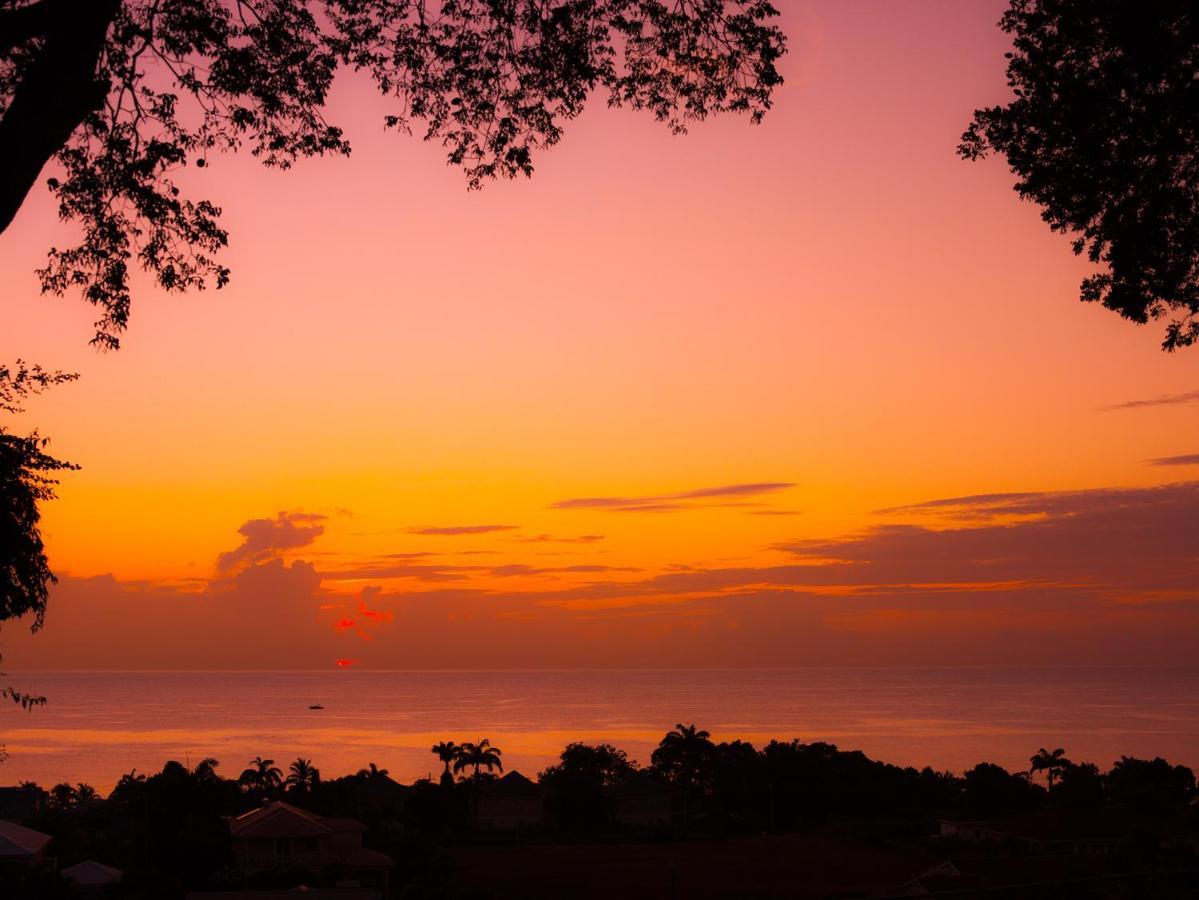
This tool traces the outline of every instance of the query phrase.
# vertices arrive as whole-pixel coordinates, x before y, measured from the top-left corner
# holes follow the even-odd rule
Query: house
[[[393,864],[389,856],[362,846],[363,824],[353,819],[322,817],[278,800],[267,805],[228,820],[235,864],[245,878],[258,873],[299,869],[320,873],[333,866],[344,874],[336,886],[350,888],[362,886],[376,888],[386,897],[389,872]]]
[[[681,817],[681,798],[672,788],[646,773],[635,772],[613,785],[608,792],[612,805],[612,818],[614,823],[638,827],[649,827],[671,825]]]
[[[542,825],[544,820],[544,800],[542,788],[514,770],[495,781],[482,783],[479,791],[476,821],[480,829],[487,830],[514,830]]]
[[[111,885],[119,883],[123,876],[122,870],[91,860],[87,860],[75,865],[62,869],[60,873],[63,878],[74,883],[78,892],[83,895],[96,894],[101,893]]]
[[[47,807],[48,795],[46,791],[34,785],[0,787],[0,819],[23,823],[36,817]]]
[[[33,867],[41,864],[46,860],[45,851],[53,837],[7,820],[0,820],[0,864],[13,864]]]
[[[1104,822],[1102,817],[1090,816],[1083,819],[1065,819],[1045,814],[1032,814],[995,820],[973,821],[939,820],[940,836],[974,844],[994,844],[1033,853],[1053,855],[1099,856],[1117,852],[1129,844],[1129,838],[1120,834],[1119,825]]]
[[[372,776],[361,779],[354,784],[353,791],[354,804],[359,813],[384,814],[398,817],[402,812],[408,796],[412,789],[397,782],[386,774],[380,772]]]

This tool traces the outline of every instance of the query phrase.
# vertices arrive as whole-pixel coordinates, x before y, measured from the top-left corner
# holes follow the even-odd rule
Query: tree
[[[431,5],[422,0],[0,0],[0,232],[7,228],[46,164],[53,161],[57,173],[47,182],[64,220],[76,223],[84,236],[76,247],[52,250],[40,277],[43,290],[59,294],[75,288],[100,311],[93,343],[115,349],[130,314],[130,266],[141,265],[168,292],[225,285],[230,272],[215,259],[228,240],[216,204],[185,198],[172,176],[187,165],[205,166],[212,155],[245,148],[267,165],[286,169],[301,157],[349,153],[349,142],[323,115],[328,92],[339,67],[364,72],[395,105],[384,125],[440,142],[473,189],[490,179],[532,174],[534,154],[556,143],[593,93],[603,90],[609,104],[647,111],[677,132],[713,113],[741,112],[757,123],[769,108],[786,39],[770,22],[778,13],[766,0],[701,0],[692,4],[654,0],[451,0]]]
[[[1121,756],[1104,778],[1110,803],[1141,811],[1160,814],[1191,807],[1196,797],[1196,779],[1192,770],[1182,765],[1172,765],[1160,757],[1149,760]]]
[[[1002,767],[993,763],[983,762],[964,773],[962,784],[962,797],[965,808],[971,814],[994,814],[1024,811],[1035,806],[1044,794],[1044,789],[1034,784],[1021,774],[1012,774]]]
[[[273,759],[267,759],[257,756],[249,762],[249,767],[243,770],[238,780],[245,790],[258,795],[263,799],[267,799],[276,793],[282,782],[282,771],[274,765]]]
[[[78,467],[46,453],[48,440],[40,437],[36,431],[26,435],[11,434],[5,425],[0,424],[0,623],[31,614],[31,630],[36,631],[43,626],[49,585],[57,581],[49,567],[40,531],[40,503],[54,498],[57,481],[53,473]],[[14,366],[0,364],[0,413],[15,414],[22,412],[21,401],[50,387],[76,379],[78,375],[43,369],[18,359]],[[6,686],[0,688],[0,699],[9,699],[27,709],[45,702],[45,698],[24,693]]]
[[[707,731],[698,729],[694,724],[684,725],[680,723],[663,737],[658,747],[651,755],[651,764],[669,780],[687,789],[705,781],[710,772],[714,746]]]
[[[1073,764],[1065,755],[1064,748],[1055,748],[1052,752],[1041,747],[1034,756],[1030,757],[1030,766],[1029,775],[1042,771],[1046,773],[1048,790],[1053,791],[1055,776]]]
[[[380,768],[373,762],[369,762],[368,768],[360,769],[357,774],[361,778],[371,780],[389,775],[389,770],[385,768]]]
[[[219,765],[219,761],[211,757],[207,757],[200,760],[193,769],[192,775],[197,781],[204,782],[214,782],[220,779],[215,770]]]
[[[44,622],[47,586],[57,580],[48,567],[39,529],[40,513],[37,503],[53,498],[56,480],[51,473],[76,468],[45,453],[47,441],[34,432],[24,436],[12,434],[5,425],[0,424],[0,534],[0,621],[33,614],[32,628],[37,631]],[[46,370],[18,359],[14,366],[0,364],[0,413],[16,414],[23,411],[21,400],[56,385],[77,379],[78,375]]]
[[[292,790],[298,793],[305,794],[314,791],[320,783],[320,774],[318,769],[313,766],[311,760],[300,757],[290,764],[289,773],[285,780],[285,784]]]
[[[551,815],[559,824],[568,828],[593,828],[606,824],[608,817],[608,805],[604,790],[635,772],[637,766],[627,758],[626,753],[610,744],[591,745],[573,742],[562,750],[559,764],[547,768],[539,774],[538,781],[547,791]]]
[[[1015,97],[1006,104],[978,109],[957,151],[966,159],[975,160],[993,150],[1004,154],[1017,178],[1016,191],[1042,207],[1042,218],[1056,231],[1073,234],[1073,252],[1086,255],[1103,270],[1081,282],[1081,300],[1098,303],[1139,324],[1169,316],[1162,347],[1171,351],[1199,340],[1199,80],[1199,11],[1187,0],[1014,0],[999,25],[1014,37],[1014,49],[1008,54],[1007,79]]]
[[[460,750],[459,745],[452,741],[443,741],[431,746],[431,752],[437,756],[444,766],[444,770],[440,778],[441,785],[453,784],[453,777],[450,770],[451,763],[455,762]]]
[[[453,770],[455,774],[467,768],[473,768],[472,780],[476,782],[480,781],[480,769],[484,767],[490,772],[497,768],[503,772],[502,751],[497,747],[493,747],[488,738],[482,738],[475,743],[467,742],[461,746],[453,764]]]
[[[140,796],[144,793],[147,777],[143,774],[138,774],[135,768],[121,777],[111,793],[110,798],[115,800],[129,802]]]

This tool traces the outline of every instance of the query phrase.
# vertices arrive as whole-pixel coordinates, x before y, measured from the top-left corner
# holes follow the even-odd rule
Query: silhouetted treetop
[[[40,517],[39,502],[53,498],[57,472],[77,467],[46,453],[47,441],[35,431],[26,435],[11,433],[5,424],[0,423],[0,622],[32,613],[32,629],[40,628],[44,619],[48,585],[56,580],[49,568],[39,528]],[[20,413],[24,398],[78,377],[74,374],[51,371],[18,360],[13,366],[0,365],[0,413]]]
[[[43,290],[59,294],[75,288],[102,311],[93,343],[115,349],[130,314],[129,269],[135,262],[171,291],[225,285],[230,273],[215,257],[228,240],[213,202],[185,198],[170,175],[188,162],[203,167],[212,153],[245,148],[269,166],[287,168],[299,157],[350,152],[340,128],[325,119],[324,106],[338,67],[364,71],[395,105],[384,124],[443,143],[450,163],[463,168],[471,189],[492,178],[532,174],[534,153],[554,144],[594,91],[603,90],[609,104],[647,111],[677,132],[715,112],[740,112],[760,121],[781,78],[775,64],[785,50],[785,36],[769,22],[778,14],[766,0],[556,0],[160,0],[0,0],[0,231],[8,227],[45,164],[56,159],[63,176],[48,180],[63,219],[79,224],[84,236],[74,248],[52,250],[40,274]]]
[[[976,159],[993,150],[1004,154],[1017,178],[1016,191],[1042,207],[1042,217],[1055,230],[1075,235],[1073,249],[1104,269],[1081,283],[1081,300],[1098,303],[1137,323],[1168,318],[1163,348],[1171,351],[1199,340],[1199,11],[1191,0],[1014,0],[999,25],[1014,36],[1014,50],[1008,54],[1007,78],[1015,97],[1008,103],[978,110],[958,149],[963,158]]]

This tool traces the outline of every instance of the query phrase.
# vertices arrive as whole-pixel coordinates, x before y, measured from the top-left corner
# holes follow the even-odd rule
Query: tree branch
[[[97,65],[109,27],[122,0],[45,0],[38,4],[9,11],[5,16],[46,7],[47,28],[39,34],[45,40],[23,75],[0,125],[0,234],[10,225],[46,163],[64,144],[89,113],[101,106],[110,86],[96,78]]]

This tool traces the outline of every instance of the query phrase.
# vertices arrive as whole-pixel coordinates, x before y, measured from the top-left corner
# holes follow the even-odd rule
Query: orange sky
[[[310,160],[288,173],[265,172],[250,158],[224,158],[189,174],[189,188],[224,206],[234,281],[225,290],[175,298],[138,282],[131,326],[117,354],[88,349],[94,311],[76,299],[39,299],[34,272],[49,245],[65,242],[48,195],[38,190],[0,241],[1,355],[82,372],[82,379],[38,400],[17,425],[52,435],[54,452],[81,463],[44,516],[52,565],[60,575],[43,633],[3,632],[9,668],[328,667],[340,659],[375,668],[1189,661],[1199,629],[1199,465],[1149,461],[1199,454],[1199,352],[1160,353],[1160,327],[1136,328],[1076,298],[1086,268],[1014,193],[1002,159],[967,165],[953,151],[974,107],[1004,99],[1002,3],[782,3],[791,46],[775,108],[760,128],[729,117],[677,138],[646,118],[593,105],[527,180],[470,193],[436,147],[382,132],[384,105],[365,83],[342,77],[332,107],[356,149],[351,160]],[[1033,495],[937,504],[929,501],[997,494]]]

